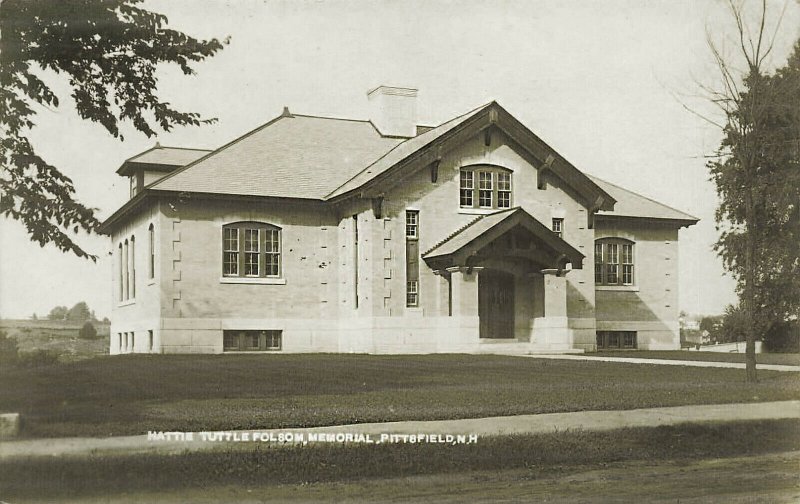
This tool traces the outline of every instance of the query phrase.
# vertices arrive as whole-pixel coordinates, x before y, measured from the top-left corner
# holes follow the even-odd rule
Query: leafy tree
[[[50,310],[47,318],[50,320],[65,320],[69,311],[66,306],[57,306]]]
[[[91,312],[86,302],[82,301],[77,303],[68,311],[66,316],[67,320],[80,322],[87,321],[91,319]]]
[[[214,121],[190,112],[180,112],[157,96],[157,67],[163,63],[176,63],[187,76],[194,73],[191,64],[212,56],[224,46],[217,39],[199,40],[167,27],[167,17],[138,7],[142,0],[3,0],[0,12],[0,150],[0,214],[16,219],[26,226],[30,238],[41,245],[52,243],[62,251],[96,259],[74,242],[68,233],[81,231],[92,232],[99,224],[94,211],[75,199],[75,190],[71,180],[37,154],[28,136],[35,123],[36,105],[54,108],[59,106],[59,99],[42,76],[42,69],[66,76],[79,117],[101,124],[110,133],[121,140],[120,123],[128,123],[149,137],[155,134],[157,129],[168,131],[175,126],[197,125]]]
[[[32,315],[31,320],[36,321],[38,320],[38,317],[36,313],[34,312]]]
[[[773,40],[765,32],[768,5],[762,1],[760,19],[752,30],[744,21],[743,4],[729,0],[738,31],[738,41],[745,64],[744,75],[740,74],[735,63],[725,59],[712,43],[711,47],[721,74],[723,87],[714,93],[713,100],[725,113],[724,137],[716,159],[707,164],[721,200],[715,216],[721,235],[715,246],[726,268],[737,280],[737,290],[740,298],[746,345],[747,381],[756,381],[755,340],[761,339],[772,324],[785,319],[788,313],[796,313],[800,302],[800,256],[798,252],[798,203],[800,197],[800,123],[798,73],[799,43],[786,66],[772,76],[765,69],[765,60],[771,52]]]
[[[749,320],[747,314],[741,305],[736,306],[728,305],[721,320],[721,325],[719,333],[719,342],[737,342],[746,341],[749,330]]]
[[[95,339],[97,336],[97,331],[92,322],[86,321],[79,331],[79,337],[83,339]]]

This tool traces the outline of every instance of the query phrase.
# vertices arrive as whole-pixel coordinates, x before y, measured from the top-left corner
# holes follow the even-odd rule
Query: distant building
[[[432,128],[416,124],[416,90],[382,86],[368,93],[374,111],[369,121],[284,113],[215,151],[157,146],[126,161],[117,172],[130,180],[130,200],[103,223],[101,230],[110,236],[114,255],[111,353],[336,352],[402,353],[477,352],[499,342],[522,352],[582,351],[603,348],[675,349],[680,347],[678,313],[678,230],[696,223],[696,218],[580,171],[495,101]]]

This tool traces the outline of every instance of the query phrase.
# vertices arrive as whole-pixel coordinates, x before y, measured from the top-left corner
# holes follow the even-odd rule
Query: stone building
[[[405,353],[503,351],[520,353],[590,351],[600,348],[676,349],[680,347],[678,315],[678,230],[696,223],[696,218],[582,172],[494,101],[434,127],[416,123],[416,89],[381,86],[368,93],[372,112],[369,121],[294,114],[289,111],[214,151],[156,146],[125,161],[117,173],[130,179],[130,199],[101,225],[110,238],[114,255],[111,353],[334,352]]]

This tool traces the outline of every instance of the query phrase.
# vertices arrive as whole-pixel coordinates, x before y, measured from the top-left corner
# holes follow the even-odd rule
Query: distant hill
[[[97,339],[89,340],[79,338],[78,333],[84,323],[72,321],[34,320],[20,319],[0,319],[0,330],[17,340],[20,352],[28,352],[40,349],[58,351],[61,355],[60,360],[70,361],[108,354],[110,325],[100,322],[93,322],[98,334]]]

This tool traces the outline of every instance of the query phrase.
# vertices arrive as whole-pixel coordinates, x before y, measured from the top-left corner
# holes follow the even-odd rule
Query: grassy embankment
[[[510,497],[508,486],[530,485],[530,481],[600,470],[625,464],[634,469],[661,462],[660,470],[691,465],[691,461],[747,455],[751,456],[800,450],[800,420],[784,420],[623,429],[603,432],[567,431],[538,435],[485,438],[472,445],[407,444],[403,445],[317,445],[277,448],[245,448],[214,452],[199,452],[176,455],[115,455],[74,458],[41,458],[0,462],[0,488],[5,499],[83,498],[114,499],[136,494],[136,502],[185,502],[189,491],[205,502],[223,502],[263,494],[265,499],[276,498],[271,488],[285,497],[302,497],[311,483],[336,482],[336,490],[373,501],[378,496],[361,491],[375,479],[388,477],[377,488],[394,487],[398,493],[384,498],[393,501],[414,490],[407,477],[444,475],[437,488],[430,489],[440,496],[459,492],[459,485],[474,486],[474,471],[490,471],[477,476],[489,482],[503,474],[512,474],[514,480],[504,484],[506,497]],[[738,466],[721,486],[707,480],[700,482],[708,492],[737,490],[736,481],[743,479]],[[652,481],[609,481],[604,490],[618,497]],[[795,492],[797,481],[766,481],[766,489]],[[485,496],[478,487],[464,492],[465,497]],[[578,491],[581,477],[568,483]],[[746,473],[757,469],[749,466]]]

